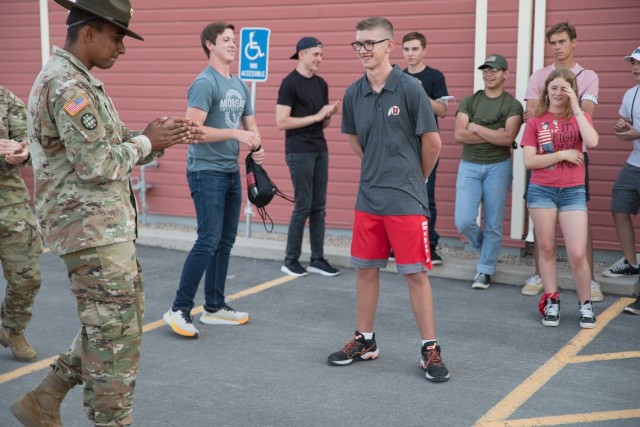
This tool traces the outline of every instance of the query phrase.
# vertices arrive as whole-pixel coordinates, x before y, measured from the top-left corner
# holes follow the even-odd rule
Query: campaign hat
[[[128,27],[133,14],[133,9],[129,0],[56,0],[54,1],[69,10],[76,8],[92,14],[124,30],[126,35],[139,40],[144,40],[143,37],[132,31]]]

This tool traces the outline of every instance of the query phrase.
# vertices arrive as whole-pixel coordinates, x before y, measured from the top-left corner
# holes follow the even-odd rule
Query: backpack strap
[[[505,95],[502,100],[499,111],[501,117],[506,117],[508,114],[511,107],[512,103],[515,99],[509,92],[505,91],[504,93]],[[474,93],[472,101],[470,107],[470,119],[473,121],[475,114],[481,95],[485,90],[479,90]],[[506,103],[505,100],[509,100]]]
[[[483,90],[479,90],[474,93],[470,107],[470,113],[469,118],[473,121],[479,100]]]
[[[274,228],[274,224],[273,221],[267,212],[265,208],[266,207],[256,207],[257,211],[261,219],[262,219],[263,225],[265,229],[268,233],[272,232]],[[269,222],[269,228],[267,225],[267,219]]]
[[[499,111],[499,115],[498,119],[505,118],[505,124],[509,112],[513,102],[516,101],[515,99],[509,92],[505,91],[500,106]],[[485,91],[479,90],[474,93],[472,101],[470,107],[470,120],[473,121],[474,117],[481,95]],[[517,143],[514,141],[511,145],[513,149],[517,149]],[[507,102],[504,101],[507,100]]]

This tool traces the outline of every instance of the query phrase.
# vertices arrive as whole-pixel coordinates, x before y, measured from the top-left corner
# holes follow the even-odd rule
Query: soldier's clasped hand
[[[204,138],[204,130],[195,122],[187,118],[173,117],[161,117],[156,119],[147,126],[144,133],[151,141],[153,151],[164,149],[176,144],[185,143],[194,143]]]

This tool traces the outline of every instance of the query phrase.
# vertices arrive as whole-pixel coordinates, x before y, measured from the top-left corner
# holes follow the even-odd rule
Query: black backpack
[[[294,204],[295,200],[293,198],[281,192],[269,177],[264,168],[253,160],[250,151],[245,160],[246,168],[247,191],[249,201],[255,206],[262,220],[266,231],[269,232],[273,231],[274,226],[271,218],[266,211],[265,207],[270,203],[274,196],[278,196]],[[266,222],[267,218],[270,223],[270,228],[267,227]]]

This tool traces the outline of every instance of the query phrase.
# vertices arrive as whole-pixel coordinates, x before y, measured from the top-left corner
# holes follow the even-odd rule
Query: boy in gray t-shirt
[[[356,279],[357,319],[355,336],[343,348],[328,357],[328,364],[336,366],[346,366],[356,361],[377,359],[379,353],[373,331],[380,286],[379,270],[386,266],[390,250],[394,249],[398,271],[403,274],[408,285],[411,304],[422,339],[421,364],[429,381],[439,382],[448,380],[450,375],[440,356],[440,346],[436,343],[433,305],[430,285],[426,272],[431,266],[428,232],[428,196],[424,183],[437,161],[441,144],[433,112],[426,94],[417,80],[390,64],[389,55],[394,46],[392,24],[384,18],[376,17],[363,20],[356,25],[356,41],[351,44],[365,68],[365,75],[347,89],[343,103],[342,132],[348,134],[351,147],[362,161],[360,182],[356,204],[351,253],[351,264],[357,268]]]
[[[264,158],[257,126],[246,85],[229,71],[235,56],[236,42],[233,24],[225,22],[213,22],[205,27],[201,35],[202,46],[209,60],[208,66],[194,81],[189,90],[189,101],[187,117],[203,125],[205,136],[203,144],[189,146],[187,169],[187,177],[196,213],[198,237],[184,264],[178,289],[172,306],[162,317],[176,334],[196,339],[200,334],[192,323],[191,312],[200,281],[205,276],[204,285],[205,303],[200,322],[209,325],[240,325],[249,322],[249,313],[236,311],[226,304],[224,291],[231,250],[236,239],[242,196],[238,160],[240,143],[247,145],[255,162],[260,164]]]

